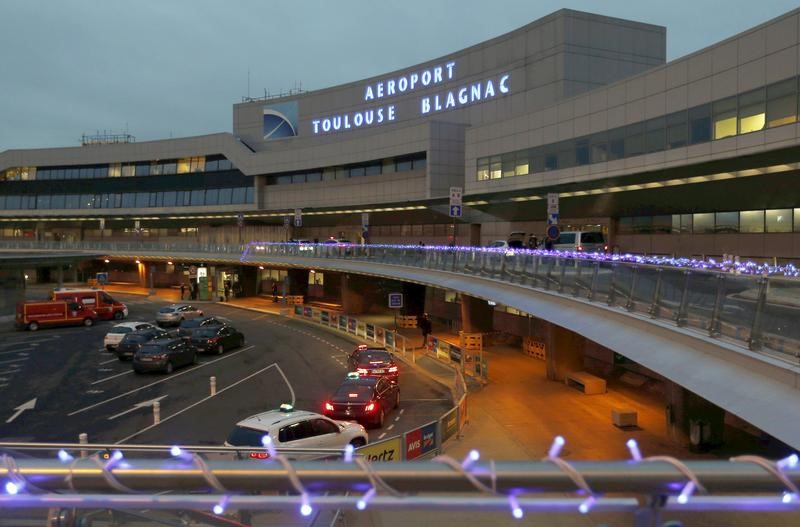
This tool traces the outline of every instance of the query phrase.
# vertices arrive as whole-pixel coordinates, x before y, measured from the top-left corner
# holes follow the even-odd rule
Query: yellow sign
[[[368,461],[391,462],[398,462],[402,461],[402,436],[396,436],[391,438],[364,446],[356,450],[356,453],[364,456]]]

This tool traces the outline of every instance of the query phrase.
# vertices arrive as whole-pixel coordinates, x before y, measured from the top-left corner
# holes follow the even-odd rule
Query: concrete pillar
[[[461,294],[461,324],[462,330],[466,333],[485,333],[493,331],[493,325],[494,307],[489,305],[488,301]]]
[[[137,264],[138,280],[138,285],[141,287],[148,287],[149,285],[148,279],[149,269],[149,264],[145,262]]]
[[[545,345],[547,378],[550,380],[563,381],[568,372],[584,370],[583,361],[585,338],[574,332],[551,323],[545,323]]]
[[[412,283],[403,283],[398,287],[397,291],[403,293],[404,303],[404,307],[401,312],[406,315],[413,316],[418,316],[427,311],[426,304],[426,286]]]
[[[258,289],[258,268],[253,266],[244,266],[239,269],[239,279],[241,290],[241,296],[253,296],[257,295]]]
[[[668,433],[671,440],[684,447],[690,447],[697,450],[702,450],[708,447],[721,444],[724,439],[724,426],[725,410],[715,405],[677,384],[669,381],[665,381],[665,415]]]
[[[365,290],[360,276],[343,273],[341,276],[341,297],[342,309],[344,313],[353,315],[365,313]]]
[[[323,292],[323,297],[327,299],[337,299],[341,298],[341,290],[343,282],[342,273],[336,272],[324,271]]]
[[[307,298],[308,294],[309,269],[288,269],[289,283],[289,294],[294,295],[301,295],[305,298]]]

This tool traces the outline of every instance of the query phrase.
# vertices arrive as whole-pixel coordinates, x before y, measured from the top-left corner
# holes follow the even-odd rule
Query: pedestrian
[[[553,249],[553,242],[549,237],[545,239],[545,249],[548,250],[548,251]]]
[[[185,289],[185,285],[186,284],[182,283],[180,285],[180,299],[182,300],[184,299]]]
[[[538,246],[538,239],[536,235],[535,234],[531,234],[528,240],[528,248],[531,249],[536,249]]]
[[[229,300],[230,292],[230,286],[228,281],[226,281],[224,285],[224,298],[226,302]]]
[[[424,313],[418,322],[423,337],[423,341],[422,348],[426,347],[428,342],[428,335],[431,333],[432,325],[431,321],[427,313]]]
[[[277,303],[278,301],[278,289],[277,282],[273,281],[272,288],[273,303]]]

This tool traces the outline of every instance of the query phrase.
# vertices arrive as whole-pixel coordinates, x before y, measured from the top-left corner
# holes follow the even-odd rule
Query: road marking
[[[384,438],[387,435],[385,431],[384,433],[380,434],[378,438],[379,440]]]
[[[108,364],[112,362],[118,361],[118,359],[116,358],[112,359],[111,359],[101,362],[100,365],[103,365]]]
[[[388,430],[386,431],[393,429],[391,428],[395,428],[393,427],[396,425],[392,424],[388,426],[386,430]]]
[[[263,314],[249,320],[253,321],[261,319],[266,317],[269,315]]]
[[[92,389],[85,391],[86,394],[90,394],[92,395],[96,394],[100,394],[104,393],[104,390]]]
[[[277,363],[273,363],[257,371],[222,389],[217,391],[216,395],[210,395],[162,419],[159,424],[167,421],[193,408],[246,381],[258,375],[271,368],[276,368],[287,384],[291,393],[292,404],[294,407],[295,399],[295,394],[291,385],[282,370]],[[114,443],[119,444],[124,443],[144,432],[159,425],[154,423]]]
[[[94,385],[106,382],[124,375],[132,374],[134,370],[130,370],[130,371],[123,372],[112,376],[101,379],[98,380],[91,383],[90,386],[94,386]]]
[[[134,404],[131,408],[127,410],[114,415],[107,418],[107,420],[112,420],[127,414],[141,408],[153,406],[155,402],[158,402],[168,396],[164,395],[159,397],[146,401]]]
[[[401,416],[403,414],[405,409],[400,409],[400,412],[399,412]]]
[[[394,419],[395,421],[396,422],[400,420],[400,417],[399,416]]]
[[[25,356],[27,356],[29,351],[30,352],[34,350],[33,349],[23,348],[22,350],[8,351],[0,352],[0,355],[13,354],[19,354]]]
[[[28,360],[27,357],[22,357],[24,358],[15,359],[4,361],[0,361],[0,364],[9,364],[17,362],[26,361]]]
[[[11,423],[25,411],[28,410],[32,410],[36,407],[37,398],[34,398],[20,405],[15,408],[15,413],[10,416],[6,421],[6,423]]]
[[[228,359],[246,351],[254,349],[254,346],[249,346],[238,351],[226,354],[216,359],[209,361],[175,374],[168,377],[134,389],[124,393],[88,406],[82,408],[67,414],[69,417],[87,411],[96,407],[129,395],[150,387],[172,380],[201,368],[219,361]]]
[[[407,398],[402,399],[405,401],[422,402],[432,402],[449,401],[449,399],[445,398],[427,398],[429,399],[421,398],[417,399]]]
[[[0,388],[3,388],[8,386],[8,384],[6,383],[2,384],[0,384]]]

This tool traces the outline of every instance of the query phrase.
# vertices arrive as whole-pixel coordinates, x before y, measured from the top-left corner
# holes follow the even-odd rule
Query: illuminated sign
[[[466,84],[455,89],[422,96],[419,100],[419,116],[425,116],[434,113],[458,108],[492,99],[509,93],[510,74],[505,73],[495,78],[490,78]],[[363,100],[367,102],[375,101],[445,83],[454,80],[456,63],[452,61],[426,69],[386,79],[369,84],[365,87]],[[374,126],[395,121],[398,117],[398,110],[395,103],[352,111],[347,113],[318,117],[311,120],[313,135],[325,134]]]

